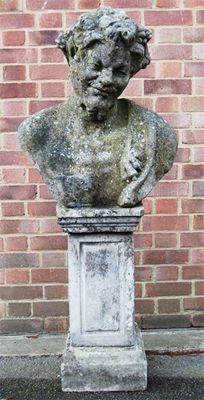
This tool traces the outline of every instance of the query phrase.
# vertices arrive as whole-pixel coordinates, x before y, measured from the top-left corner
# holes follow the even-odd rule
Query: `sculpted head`
[[[147,46],[148,41],[151,37],[151,32],[142,26],[138,25],[132,20],[121,10],[106,8],[101,8],[96,11],[91,13],[82,15],[72,27],[67,31],[59,35],[56,42],[58,47],[61,48],[70,66],[70,74],[74,90],[80,102],[82,108],[90,119],[100,121],[106,119],[107,113],[114,105],[116,100],[124,90],[128,83],[130,78],[141,69],[146,67],[150,62],[150,58]]]

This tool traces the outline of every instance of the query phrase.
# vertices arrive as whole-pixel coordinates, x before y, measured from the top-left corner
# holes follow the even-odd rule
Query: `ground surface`
[[[8,357],[0,359],[0,400],[62,400],[66,399],[71,400],[151,400],[204,400],[204,355],[186,356],[157,356],[148,356],[148,389],[144,392],[131,392],[127,393],[123,392],[105,393],[62,393],[60,383],[60,370],[61,356],[21,357]]]

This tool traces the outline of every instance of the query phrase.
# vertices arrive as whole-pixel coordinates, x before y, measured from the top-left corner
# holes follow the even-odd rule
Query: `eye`
[[[94,69],[97,71],[101,71],[103,66],[101,61],[99,60],[95,62],[94,65]]]
[[[124,68],[119,67],[115,68],[113,72],[117,75],[122,76],[127,76],[127,72],[125,68]]]

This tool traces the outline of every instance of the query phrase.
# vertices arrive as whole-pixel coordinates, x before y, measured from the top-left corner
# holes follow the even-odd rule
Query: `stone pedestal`
[[[62,378],[62,390],[67,392],[96,391],[121,391],[142,390],[146,389],[147,373],[147,365],[141,335],[134,321],[134,278],[133,241],[132,232],[143,214],[143,208],[139,207],[127,209],[123,208],[101,209],[67,209],[58,207],[58,221],[64,231],[69,233],[69,249],[68,253],[69,281],[70,332],[68,336],[67,345],[63,357],[61,374]]]

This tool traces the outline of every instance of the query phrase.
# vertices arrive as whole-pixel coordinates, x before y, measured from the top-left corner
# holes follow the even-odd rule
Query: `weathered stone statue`
[[[148,194],[156,183],[171,167],[176,151],[176,141],[175,134],[168,124],[157,114],[137,105],[126,99],[118,99],[133,75],[150,63],[150,57],[148,52],[147,43],[151,36],[150,31],[134,23],[123,11],[106,8],[102,8],[92,13],[83,15],[65,34],[60,34],[57,40],[58,47],[62,49],[70,66],[70,74],[75,94],[65,103],[47,109],[37,113],[23,123],[19,129],[21,147],[30,154],[37,165],[54,198],[61,204],[69,208],[80,207],[133,207],[141,202]]]
[[[122,11],[109,8],[101,8],[96,11],[82,16],[66,33],[58,35],[57,44],[63,52],[70,66],[70,71],[74,94],[67,102],[44,110],[27,119],[19,128],[20,140],[23,149],[29,153],[39,168],[43,178],[58,203],[58,221],[64,231],[70,233],[68,258],[69,270],[69,292],[70,326],[67,345],[64,353],[61,372],[62,376],[62,390],[67,391],[117,391],[144,390],[147,384],[147,364],[140,332],[135,324],[134,311],[134,274],[133,239],[132,232],[143,214],[142,199],[146,197],[156,183],[171,167],[176,151],[176,139],[175,134],[168,124],[158,115],[125,99],[118,99],[133,75],[150,63],[147,44],[152,34],[145,28],[137,25]]]

